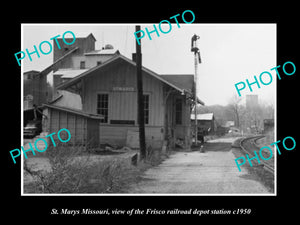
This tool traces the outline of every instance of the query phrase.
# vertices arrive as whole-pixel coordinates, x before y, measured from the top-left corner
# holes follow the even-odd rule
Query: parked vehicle
[[[24,128],[24,132],[23,133],[24,137],[31,137],[31,138],[35,137],[35,136],[40,134],[42,131],[42,124],[41,120],[31,120],[33,121],[29,121]]]

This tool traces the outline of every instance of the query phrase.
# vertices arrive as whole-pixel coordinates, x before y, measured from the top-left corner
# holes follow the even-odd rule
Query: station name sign
[[[113,86],[112,91],[122,91],[126,92],[127,91],[134,91],[134,87],[114,87]]]

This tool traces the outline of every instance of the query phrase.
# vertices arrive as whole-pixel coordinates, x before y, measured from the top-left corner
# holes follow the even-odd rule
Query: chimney
[[[136,53],[132,53],[132,61],[136,62]],[[141,56],[142,58],[142,53]]]
[[[136,53],[132,53],[132,61],[136,62]]]

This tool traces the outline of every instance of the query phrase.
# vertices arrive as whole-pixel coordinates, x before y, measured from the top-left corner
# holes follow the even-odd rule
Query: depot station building
[[[72,136],[70,143],[95,147],[106,143],[115,146],[127,146],[133,148],[139,148],[138,133],[137,97],[135,53],[129,59],[109,45],[99,50],[95,50],[96,39],[92,33],[84,37],[76,37],[76,42],[70,46],[65,44],[62,39],[56,38],[60,45],[60,50],[53,42],[53,64],[41,71],[30,71],[23,74],[27,81],[27,87],[24,82],[24,115],[28,114],[26,118],[30,120],[33,103],[37,105],[45,115],[40,117],[43,121],[43,136],[64,128],[69,130]],[[173,146],[178,143],[187,148],[191,145],[191,110],[194,104],[194,76],[190,74],[172,74],[164,75],[158,74],[146,67],[142,66],[144,114],[146,145],[155,148],[160,148],[166,144]],[[46,78],[49,74],[53,75],[53,87],[47,89]],[[27,78],[30,73],[34,73],[31,79]],[[199,98],[197,103],[204,104]]]

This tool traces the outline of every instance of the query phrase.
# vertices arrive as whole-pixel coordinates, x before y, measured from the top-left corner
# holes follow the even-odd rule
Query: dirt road
[[[188,152],[178,152],[172,155],[161,164],[146,171],[141,182],[133,186],[129,193],[147,193],[151,194],[155,193],[172,194],[177,193],[186,194],[184,193],[193,194],[271,194],[268,189],[248,174],[246,170],[239,172],[234,160],[236,158],[233,153],[231,147],[232,138],[230,139],[222,139],[211,141],[205,144],[203,154],[198,151]]]

